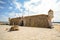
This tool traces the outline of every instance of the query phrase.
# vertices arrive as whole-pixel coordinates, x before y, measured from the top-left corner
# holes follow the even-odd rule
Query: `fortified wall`
[[[21,17],[9,19],[10,25],[14,25],[13,24],[15,25],[26,26],[30,27],[28,26],[33,27],[51,27],[52,24],[51,21],[53,17],[53,11],[51,9],[48,11],[48,15],[43,14],[32,16]]]

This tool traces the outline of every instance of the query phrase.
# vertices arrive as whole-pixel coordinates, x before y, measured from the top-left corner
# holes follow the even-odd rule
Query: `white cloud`
[[[56,11],[60,11],[60,2],[58,2],[56,6]]]
[[[48,14],[49,9],[52,9],[54,11],[54,15],[56,16],[54,17],[54,21],[57,21],[57,20],[60,21],[60,15],[58,15],[60,13],[60,2],[56,3],[57,0],[31,0],[32,1],[26,2],[24,3],[24,6],[26,8],[26,10],[29,10],[29,12],[30,14],[34,14],[35,15],[35,14]],[[42,2],[37,5],[32,5],[32,3],[37,4],[38,2]],[[26,14],[28,11],[25,12]],[[59,10],[59,13],[58,13]],[[31,11],[31,12],[30,11]],[[58,15],[58,16],[57,16]]]
[[[15,17],[19,17],[20,16],[21,17],[23,13],[23,17],[24,16],[28,16],[29,14],[29,16],[33,15],[44,14],[48,14],[48,10],[51,9],[54,11],[54,21],[60,21],[60,13],[59,15],[60,11],[60,2],[56,3],[57,0],[31,0],[27,2],[24,3],[24,6],[26,10],[23,12],[22,8],[21,10],[22,4],[18,2],[15,0],[12,2],[15,4],[16,8],[17,9],[21,11],[22,13],[19,13],[11,12],[7,15],[9,15],[9,17],[14,18]],[[12,7],[9,7],[9,9],[12,9]],[[0,8],[4,8],[2,7],[0,7]],[[59,12],[58,13],[58,11],[59,11]]]
[[[0,9],[3,9],[5,7],[0,6]]]
[[[15,18],[13,17],[18,17],[18,13],[12,12],[11,11],[8,15],[10,16],[8,17]]]
[[[26,9],[26,10],[30,9],[28,10],[39,13],[48,13],[46,12],[50,9],[53,9],[54,10],[56,4],[56,0],[32,0],[30,2],[26,2],[24,6]],[[40,1],[42,2],[38,4],[40,5],[37,5],[37,6],[30,4],[33,3],[37,4],[39,1]]]
[[[9,9],[12,9],[14,7],[9,7]]]
[[[54,22],[60,22],[60,11],[56,11],[54,14]]]
[[[11,18],[20,17],[22,17],[22,13],[17,13],[13,11],[14,12],[11,12],[7,15]]]
[[[18,8],[20,11],[22,4],[18,2],[15,0],[13,2],[15,5],[17,10]]]
[[[13,3],[14,3],[16,8],[15,7],[15,11],[16,9],[20,11],[21,13],[19,14],[22,14],[23,12],[23,7],[22,9],[23,5],[19,2],[16,1],[18,0],[14,0]],[[20,15],[20,16],[21,16],[22,15]]]
[[[6,3],[0,0],[0,3],[4,4]]]

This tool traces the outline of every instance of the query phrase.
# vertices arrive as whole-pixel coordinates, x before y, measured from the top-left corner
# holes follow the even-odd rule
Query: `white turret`
[[[48,12],[48,15],[51,20],[54,16],[53,15],[53,10],[50,9]]]

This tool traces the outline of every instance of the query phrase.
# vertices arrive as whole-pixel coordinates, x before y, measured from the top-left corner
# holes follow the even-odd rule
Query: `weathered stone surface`
[[[48,15],[39,15],[35,16],[25,17],[23,21],[26,23],[24,23],[26,27],[27,26],[38,27],[49,27]]]
[[[12,26],[14,27],[11,27],[9,31],[18,31],[19,29],[20,28],[16,25]]]
[[[15,26],[16,25],[25,26],[38,27],[43,27],[47,28],[45,27],[50,28],[52,25],[51,21],[53,17],[53,12],[54,11],[50,10],[48,11],[48,15],[44,14],[37,15],[33,16],[29,16],[18,18],[14,18],[10,19],[10,24],[12,24],[13,26],[13,22]]]

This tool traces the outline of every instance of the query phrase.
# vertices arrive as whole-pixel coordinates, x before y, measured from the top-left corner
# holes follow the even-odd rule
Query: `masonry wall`
[[[21,18],[14,18],[10,20],[10,24],[13,25],[13,23],[16,25],[21,25],[19,26],[23,25],[22,26],[35,27],[50,27],[50,26],[49,22],[52,22],[47,20],[50,20],[48,19],[48,15],[36,15],[34,16],[30,16],[24,17],[21,21]],[[23,20],[23,24],[22,22]]]
[[[48,16],[49,15],[39,15],[35,16],[25,17],[23,21],[24,21],[24,26],[28,26],[35,27],[49,27]]]
[[[15,24],[13,25],[19,25],[21,21],[21,18],[13,18],[11,19],[10,20],[10,25],[11,25]]]

